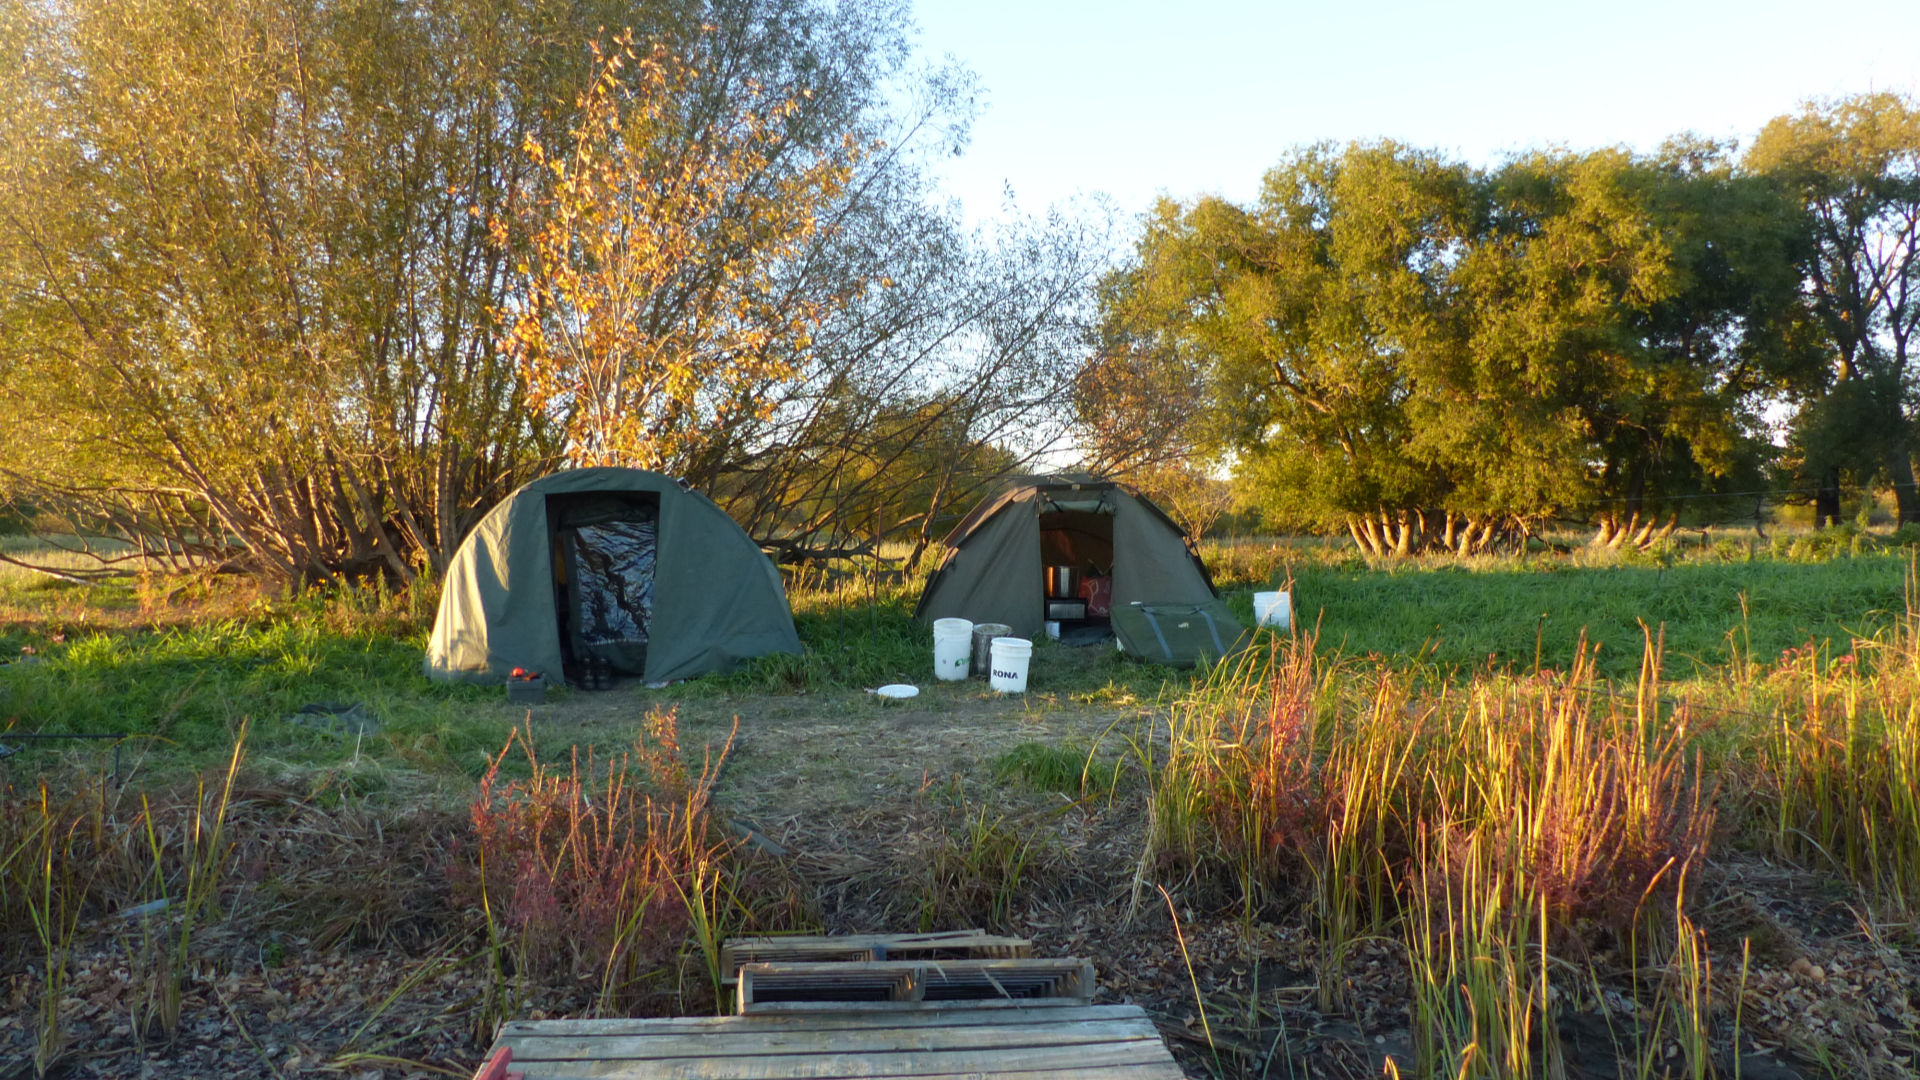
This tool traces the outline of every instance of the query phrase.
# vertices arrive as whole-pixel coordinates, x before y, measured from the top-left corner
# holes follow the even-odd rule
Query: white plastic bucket
[[[971,659],[972,623],[963,619],[945,618],[934,621],[934,664],[936,677],[941,680],[955,681],[967,679]]]
[[[1053,640],[1059,640],[1061,632],[1061,623],[1058,621],[1045,621],[1044,626],[1047,637]]]
[[[1025,693],[1031,654],[1033,647],[1032,642],[1024,638],[1010,637],[997,637],[992,640],[991,651],[990,685],[993,690],[1005,693]]]
[[[1262,626],[1268,626],[1281,631],[1290,630],[1291,616],[1290,593],[1285,591],[1265,591],[1253,593],[1253,605],[1256,624]]]

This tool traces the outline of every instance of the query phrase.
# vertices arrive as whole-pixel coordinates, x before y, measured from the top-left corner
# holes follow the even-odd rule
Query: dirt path
[[[1129,685],[1114,683],[1077,693],[1046,686],[1091,685],[1085,671],[1105,659],[1092,649],[1054,650],[1038,655],[1031,694],[1002,696],[977,679],[949,684],[926,679],[917,698],[891,702],[857,689],[778,695],[702,695],[652,690],[633,682],[606,693],[574,692],[529,714],[542,747],[593,746],[601,752],[629,747],[649,708],[677,707],[682,747],[697,764],[702,747],[717,755],[732,735],[732,750],[716,794],[719,802],[737,815],[759,821],[801,818],[819,821],[843,817],[956,778],[967,787],[985,787],[992,779],[993,759],[1023,742],[1090,747],[1099,741],[1104,757],[1123,753],[1129,738],[1143,738],[1152,730],[1154,689],[1142,695]]]

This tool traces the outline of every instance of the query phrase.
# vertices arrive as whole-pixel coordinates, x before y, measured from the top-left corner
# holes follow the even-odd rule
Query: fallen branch
[[[1,562],[67,582],[91,587],[103,580],[134,576],[135,572],[130,570],[105,568],[94,570],[62,570],[31,563],[0,553]]]
[[[764,550],[772,554],[777,563],[791,564],[841,559],[870,558],[882,563],[897,563],[903,560],[887,558],[878,554],[876,548],[878,540],[874,539],[853,547],[810,547],[798,541],[775,539],[763,539],[755,542]]]

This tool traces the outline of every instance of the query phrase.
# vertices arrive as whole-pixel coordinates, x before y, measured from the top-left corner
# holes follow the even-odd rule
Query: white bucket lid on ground
[[[1033,644],[1028,639],[1013,637],[994,637],[991,644],[990,685],[993,690],[1005,693],[1025,693]]]

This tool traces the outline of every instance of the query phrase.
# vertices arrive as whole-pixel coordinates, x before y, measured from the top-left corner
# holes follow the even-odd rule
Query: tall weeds
[[[1317,664],[1310,640],[1277,642],[1270,653],[1222,673],[1176,708],[1153,798],[1153,841],[1161,856],[1228,891],[1220,898],[1249,912],[1292,899],[1308,903],[1320,945],[1320,1006],[1328,1011],[1345,1008],[1343,968],[1353,946],[1398,924],[1413,970],[1415,1031],[1425,1072],[1458,1077],[1525,1077],[1555,1057],[1549,954],[1578,919],[1625,928],[1638,913],[1634,903],[1667,867],[1699,858],[1713,826],[1712,804],[1690,746],[1688,717],[1661,710],[1659,640],[1650,634],[1638,694],[1602,694],[1584,648],[1572,670],[1522,679],[1482,677],[1464,687],[1420,682],[1412,672]]]
[[[1763,682],[1777,704],[1757,753],[1755,825],[1764,824],[1774,853],[1803,864],[1832,868],[1860,883],[1893,921],[1909,922],[1920,906],[1920,612],[1916,612],[1916,582],[1910,565],[1907,612],[1891,633],[1855,642],[1849,654],[1830,659],[1813,647],[1788,651]]]
[[[922,932],[980,926],[1002,933],[1014,932],[1014,905],[1026,894],[1029,883],[1028,868],[1037,855],[1043,855],[1042,843],[1028,822],[1013,822],[981,805],[970,806],[963,802],[957,809],[959,827],[943,826],[921,855],[924,869],[918,888],[919,928]]]
[[[37,1011],[32,1060],[35,1077],[44,1076],[65,1053],[67,1041],[61,1010],[66,995],[71,944],[77,930],[87,886],[76,879],[80,872],[72,856],[77,834],[85,822],[60,814],[47,787],[41,784],[36,815],[29,820],[23,837],[7,857],[9,868],[18,862],[14,888],[22,899],[39,945],[41,984]]]
[[[241,726],[226,769],[211,792],[204,777],[192,804],[167,803],[158,810],[142,794],[137,815],[125,815],[123,793],[97,778],[59,789],[43,781],[29,798],[0,791],[0,960],[10,961],[23,936],[31,942],[29,966],[37,977],[38,1002],[33,1059],[36,1076],[51,1070],[64,1054],[67,1042],[61,1009],[68,996],[70,955],[79,936],[99,916],[135,903],[144,944],[129,957],[135,982],[130,1003],[132,1030],[142,1040],[152,1033],[170,1038],[179,1023],[181,980],[190,967],[195,927],[213,913],[226,877],[229,848],[223,832],[245,749],[245,724]]]
[[[731,840],[713,817],[709,796],[726,753],[704,760],[697,774],[682,759],[674,710],[651,710],[631,751],[604,762],[576,747],[564,767],[540,761],[529,731],[515,732],[484,776],[471,809],[479,871],[473,892],[486,926],[488,995],[476,1035],[490,1042],[493,1028],[538,993],[558,994],[595,1016],[631,1015],[650,998],[669,994],[700,999],[718,992],[718,943],[737,928],[771,917],[753,902]],[[517,743],[528,774],[525,779],[504,780],[501,773]],[[705,977],[697,991],[688,995],[678,980],[691,961]]]
[[[147,906],[155,912],[141,919],[141,940],[132,965],[139,978],[131,1018],[133,1030],[144,1037],[155,1034],[171,1040],[180,1024],[183,983],[191,971],[193,934],[201,924],[218,915],[217,902],[231,852],[225,834],[235,786],[245,754],[247,724],[242,721],[217,793],[209,793],[204,776],[199,782],[187,819],[171,826],[160,824],[147,797],[142,794],[138,831],[143,834],[150,857]],[[169,865],[179,867],[170,880]]]

